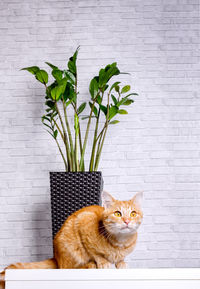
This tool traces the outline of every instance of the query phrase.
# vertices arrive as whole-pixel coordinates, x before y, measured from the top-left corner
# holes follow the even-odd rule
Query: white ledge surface
[[[5,277],[6,281],[65,281],[94,281],[113,280],[170,280],[200,280],[200,269],[196,268],[182,268],[178,269],[173,268],[171,269],[97,269],[99,270],[91,269],[80,270],[78,269],[56,269],[52,270],[48,269],[44,270],[38,270],[33,269],[29,270],[7,270]]]

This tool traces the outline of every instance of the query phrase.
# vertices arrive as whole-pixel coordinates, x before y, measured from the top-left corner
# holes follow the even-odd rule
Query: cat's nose
[[[128,225],[130,222],[130,220],[128,219],[124,219],[124,223]]]

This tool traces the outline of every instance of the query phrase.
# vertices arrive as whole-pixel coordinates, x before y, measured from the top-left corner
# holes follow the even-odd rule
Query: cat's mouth
[[[132,229],[127,225],[123,227],[122,226],[121,230],[126,230],[130,231]]]

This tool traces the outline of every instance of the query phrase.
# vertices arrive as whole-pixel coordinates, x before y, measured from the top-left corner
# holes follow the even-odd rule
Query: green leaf
[[[43,125],[44,125],[50,129],[52,130],[52,127],[51,127],[45,123],[43,121]]]
[[[46,71],[44,70],[39,70],[38,73],[37,71],[35,76],[37,80],[44,84],[47,84],[48,82],[48,75]]]
[[[63,96],[65,102],[67,99],[71,99],[70,100],[75,102],[76,100],[76,94],[74,90],[74,87],[71,83],[67,82],[65,90]]]
[[[73,102],[71,101],[73,100],[69,100],[69,101],[65,103],[66,107]]]
[[[98,115],[98,111],[96,107],[94,105],[94,110],[93,111],[95,116],[97,117]]]
[[[47,130],[46,131],[55,139],[54,135],[50,132]]]
[[[120,122],[118,120],[114,120],[108,123],[111,124],[116,124]]]
[[[104,114],[107,115],[107,107],[105,106],[100,104],[99,106],[101,110],[101,112],[102,110]]]
[[[118,110],[118,113],[121,114],[128,114],[128,112],[126,111],[127,110],[122,109]]]
[[[133,95],[139,96],[138,95],[137,93],[130,93],[130,94],[125,97],[127,97]]]
[[[68,67],[71,73],[73,73],[74,76],[76,76],[77,71],[76,66],[76,62],[79,49],[79,48],[78,46],[73,56],[69,58],[68,65]]]
[[[55,102],[54,102],[50,100],[49,100],[45,102],[46,105],[52,109],[55,107]]]
[[[55,140],[57,138],[58,132],[56,129],[53,133]]]
[[[111,106],[109,109],[109,120],[113,118],[117,113],[118,111],[118,107],[116,106]]]
[[[129,105],[135,101],[131,99],[128,99],[122,104],[128,106]]]
[[[72,72],[75,76],[76,72],[76,66],[74,62],[73,61],[69,61],[68,63],[68,67],[71,73]]]
[[[102,87],[106,82],[105,77],[106,79],[106,74],[105,69],[100,69],[99,74],[99,86]]]
[[[30,67],[23,68],[20,70],[26,70],[35,75],[40,69],[38,69],[40,68],[36,66],[32,66]]]
[[[90,83],[89,89],[92,99],[96,98],[96,97],[98,93],[98,87],[99,89],[98,84],[98,83],[96,79],[97,78],[93,78]]]
[[[111,96],[114,103],[116,106],[118,103],[118,102],[115,96],[112,94]]]
[[[46,121],[50,122],[50,119],[44,115],[43,117],[42,115],[42,122],[44,122],[44,120],[48,120]]]
[[[62,80],[63,71],[62,71],[58,69],[53,69],[52,71],[52,75],[57,81],[58,83],[61,79]]]
[[[48,62],[44,62],[53,69],[58,69],[58,67],[53,65],[54,64],[52,64]]]
[[[64,70],[64,74],[69,81],[70,83],[75,84],[75,76],[72,74],[74,73],[72,73],[68,70]]]
[[[102,98],[99,94],[97,97],[97,103],[100,105],[102,102]]]
[[[124,104],[128,98],[128,94],[127,96],[123,98],[118,102],[117,106],[119,107],[119,106]]]
[[[95,104],[94,107],[93,105],[90,101],[89,103],[91,110],[92,108],[93,107],[93,112],[96,117],[97,117],[98,113],[98,111],[96,107],[95,108]]]
[[[77,110],[78,116],[82,111],[83,113],[83,109],[84,110],[86,106],[86,102],[85,102],[81,104]]]
[[[61,97],[64,92],[65,88],[65,85],[61,85],[57,86],[51,90],[51,95],[53,100],[58,101]]]
[[[120,82],[116,82],[111,86],[110,91],[110,92],[117,86],[121,83]]]
[[[130,85],[127,85],[123,87],[121,91],[122,94],[128,92],[130,89],[131,88]]]
[[[99,87],[101,88],[105,87],[105,86],[110,79],[115,75],[121,74],[120,73],[120,72],[118,68],[117,69],[117,64],[116,62],[111,64],[110,64],[105,67],[105,68],[100,70],[99,73]]]
[[[120,88],[117,84],[115,87],[115,91],[119,93]]]

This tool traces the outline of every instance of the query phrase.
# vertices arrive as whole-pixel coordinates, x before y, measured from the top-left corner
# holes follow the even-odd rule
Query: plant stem
[[[79,163],[78,156],[78,133],[75,132],[75,158],[76,170],[77,172],[80,171]]]
[[[65,170],[68,171],[68,166],[63,153],[59,144],[56,138],[55,139],[56,142],[61,155],[65,165]]]
[[[96,97],[93,101],[89,117],[86,130],[84,141],[83,146],[81,157],[80,162],[80,169],[82,172],[83,168],[84,159],[85,151],[86,147],[88,138],[89,130],[91,122],[92,115],[94,108],[94,106],[98,95],[98,93]]]
[[[105,138],[107,131],[108,126],[107,125],[105,129],[104,136],[102,133],[103,139],[102,138],[102,136],[99,141],[99,145],[98,148],[99,148],[97,152],[95,164],[94,171],[97,171],[100,159],[103,146],[105,139]],[[102,141],[100,145],[101,138],[102,140]]]
[[[102,150],[105,139],[105,138],[107,132],[109,121],[109,104],[110,92],[108,93],[107,104],[107,110],[106,121],[104,126],[101,132],[98,137],[100,137],[99,141],[98,146],[96,157],[94,170],[95,172],[98,168],[99,163]],[[102,138],[103,136],[103,140]]]
[[[64,137],[64,141],[66,149],[66,153],[68,161],[68,165],[69,171],[72,171],[72,162],[71,157],[69,152],[70,152],[69,144],[68,141],[66,132],[63,121],[62,122],[62,118],[57,104],[55,101],[56,110],[57,110],[60,121],[63,131]]]
[[[94,161],[96,147],[97,141],[97,135],[99,122],[100,112],[100,108],[99,108],[97,117],[96,122],[96,124],[94,134],[93,143],[91,157],[90,162],[89,171],[93,171]]]
[[[75,169],[75,165],[74,150],[72,136],[70,127],[67,116],[66,108],[64,100],[62,100],[64,112],[65,120],[66,125],[69,139],[71,153],[72,167],[73,172]]]
[[[54,118],[52,118],[53,121],[60,134],[63,141],[65,144],[64,136],[60,128],[56,122]]]

